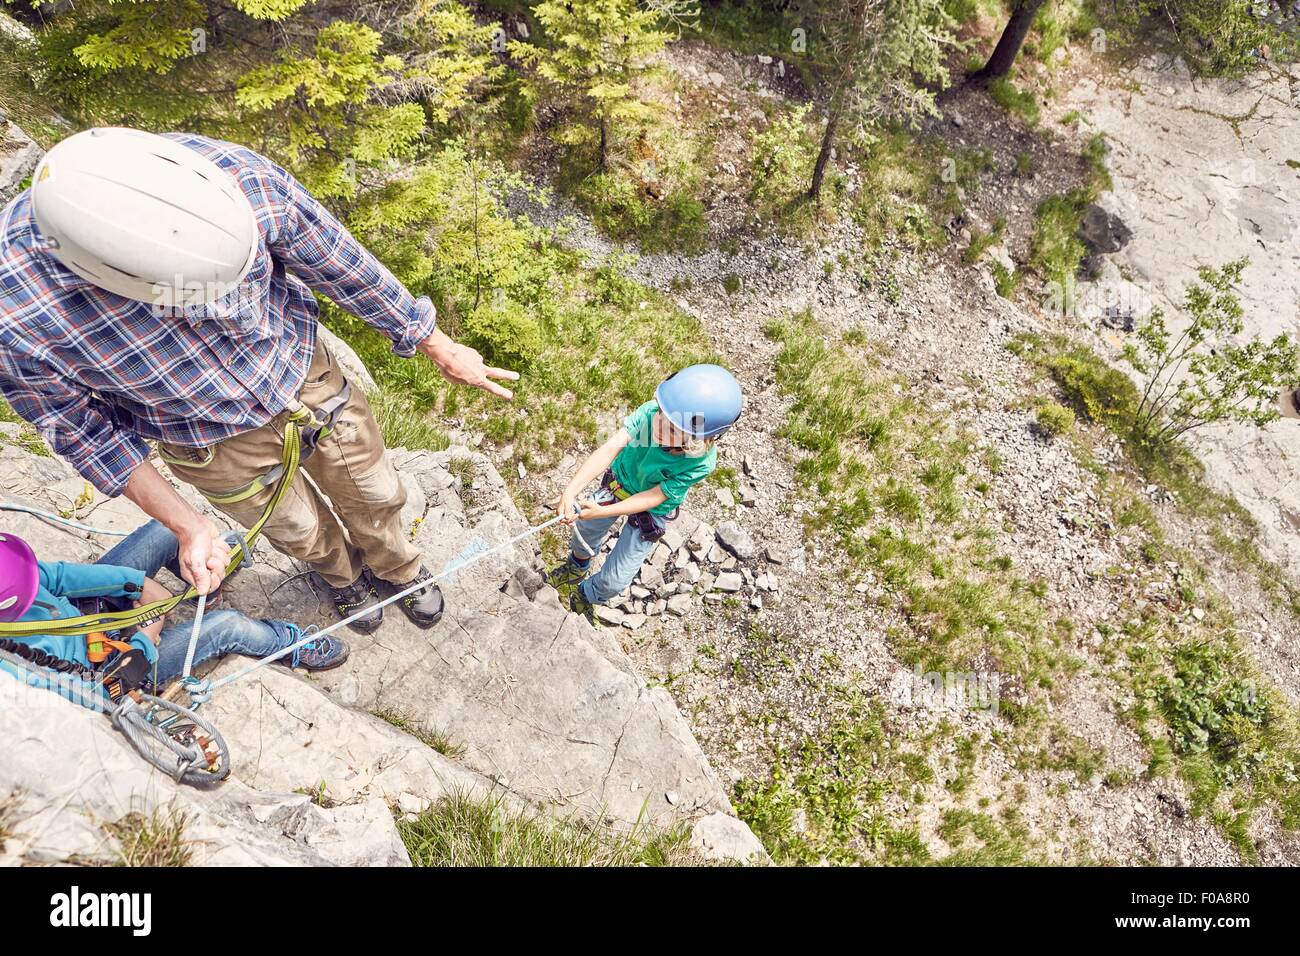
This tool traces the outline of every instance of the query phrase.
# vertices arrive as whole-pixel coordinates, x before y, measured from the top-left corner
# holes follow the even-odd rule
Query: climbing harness
[[[345,382],[343,389],[314,412],[297,399],[290,407],[288,419],[290,426],[285,428],[281,463],[260,478],[229,494],[209,497],[214,503],[222,504],[242,500],[272,485],[274,489],[261,514],[244,535],[239,536],[224,574],[227,578],[247,560],[251,560],[251,547],[276,508],[287,493],[302,460],[313,452],[321,440],[329,434],[350,393],[350,386]],[[45,634],[61,636],[75,636],[145,624],[169,613],[184,601],[198,597],[198,591],[192,586],[180,594],[126,611],[110,611],[55,620],[38,620],[0,623],[0,637]],[[46,512],[41,516],[72,524],[76,523]],[[14,506],[5,510],[33,510],[20,506]],[[83,530],[97,530],[82,526]]]
[[[214,784],[228,777],[231,765],[228,747],[217,729],[190,709],[139,690],[148,668],[121,666],[106,674],[14,641],[0,638],[0,661],[36,678],[35,686],[52,690],[47,672],[64,675],[78,683],[65,688],[71,700],[97,712],[108,713],[113,726],[123,733],[143,759],[178,782],[201,786]],[[124,658],[139,662],[144,657],[122,654],[114,663],[119,665]]]

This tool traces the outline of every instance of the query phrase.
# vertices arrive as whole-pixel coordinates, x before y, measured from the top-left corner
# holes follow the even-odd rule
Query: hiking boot
[[[350,649],[347,643],[331,635],[327,635],[303,646],[295,650],[287,662],[291,668],[303,668],[309,671],[321,671],[336,668],[348,659]],[[294,627],[295,641],[307,636]]]
[[[557,588],[564,586],[574,586],[580,584],[588,574],[589,567],[580,567],[570,559],[547,573],[547,582]]]
[[[398,604],[411,622],[422,629],[430,628],[437,624],[441,618],[444,610],[444,601],[440,588],[435,584],[431,584],[427,589],[415,592],[401,599]],[[405,590],[421,580],[432,579],[432,574],[422,564],[415,578],[408,582],[400,584],[385,582],[386,587],[393,593]]]
[[[577,587],[570,599],[570,610],[586,617],[588,621],[594,625],[598,624],[595,616],[594,607],[590,601],[586,598],[581,587]]]
[[[372,608],[370,612],[349,623],[348,628],[362,634],[372,634],[381,625],[383,616],[382,608],[374,607],[378,602],[378,594],[367,572],[363,571],[356,581],[344,587],[327,586],[336,611],[340,618],[344,619],[366,608]]]

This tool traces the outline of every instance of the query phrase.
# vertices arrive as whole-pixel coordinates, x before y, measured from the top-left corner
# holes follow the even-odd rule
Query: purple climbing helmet
[[[36,557],[32,549],[23,539],[8,533],[0,533],[0,622],[8,623],[19,620],[32,605],[38,590],[38,569]]]

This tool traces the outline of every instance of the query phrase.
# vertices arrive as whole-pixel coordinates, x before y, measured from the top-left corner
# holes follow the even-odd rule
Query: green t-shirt
[[[704,456],[694,457],[673,454],[654,442],[652,423],[658,408],[656,401],[648,401],[626,417],[624,425],[632,439],[611,464],[614,476],[628,492],[635,494],[660,486],[668,500],[651,510],[654,515],[668,514],[682,504],[690,487],[707,477],[715,468],[717,455],[716,448],[710,448]]]

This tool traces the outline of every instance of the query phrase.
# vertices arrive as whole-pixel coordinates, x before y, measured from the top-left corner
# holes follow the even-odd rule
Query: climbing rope
[[[45,519],[57,522],[82,531],[107,536],[124,537],[130,533],[93,527],[48,511],[20,504],[0,503],[0,510],[30,514]]]
[[[230,773],[230,757],[227,745],[215,727],[192,711],[172,702],[138,691],[125,695],[116,703],[105,690],[95,671],[73,662],[68,662],[32,648],[5,641],[5,649],[0,649],[0,661],[36,678],[35,686],[48,691],[54,690],[47,671],[65,674],[76,682],[63,688],[70,700],[96,712],[109,714],[111,722],[127,739],[143,759],[178,782],[201,786],[214,784],[224,779]]]
[[[558,515],[453,565],[321,630],[308,629],[302,639],[214,683],[192,677],[192,668],[207,598],[200,594],[180,684],[192,698],[191,709],[138,690],[115,704],[97,683],[87,684],[97,690],[94,704],[83,702],[83,706],[110,711],[112,722],[145,760],[178,782],[196,785],[212,785],[226,778],[230,771],[229,749],[217,729],[195,712],[217,690],[253,674],[257,670],[293,653],[370,613],[420,591],[557,524],[561,519]],[[244,554],[283,492],[280,488],[262,516],[236,548]],[[154,617],[190,595],[185,595],[139,608]],[[0,650],[0,659],[35,674],[30,661]],[[85,633],[80,630],[65,631],[51,626],[53,622],[39,620],[40,633]],[[289,468],[289,444],[286,440],[286,466],[283,477],[291,477],[297,463]],[[83,618],[99,622],[109,615],[88,615]],[[232,571],[240,561],[233,562]]]
[[[427,588],[439,581],[481,561],[543,531],[559,522],[561,518],[557,516],[532,527],[493,547],[448,567],[432,577],[422,580],[394,594],[375,605],[365,608],[321,630],[308,630],[302,639],[272,654],[258,660],[241,670],[214,682],[189,680],[184,688],[190,693],[194,709],[209,700],[215,691],[248,676],[263,667],[295,652],[370,613]]]

